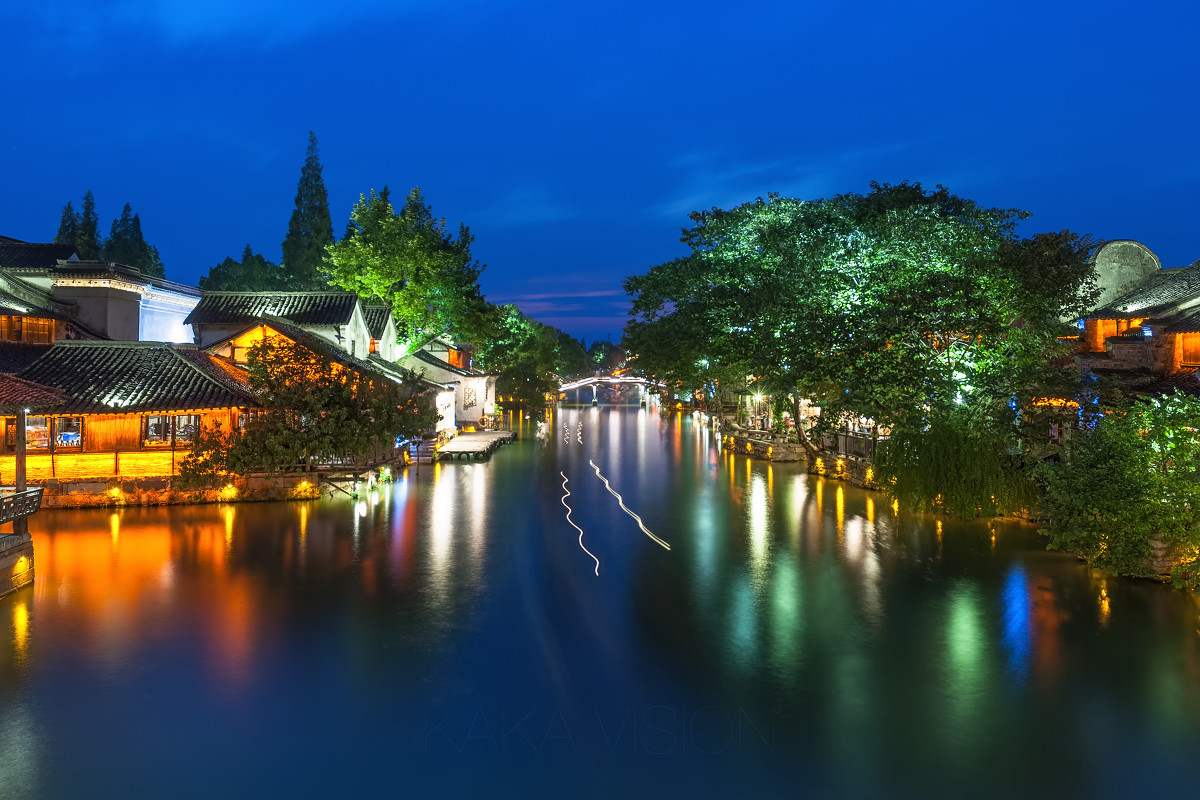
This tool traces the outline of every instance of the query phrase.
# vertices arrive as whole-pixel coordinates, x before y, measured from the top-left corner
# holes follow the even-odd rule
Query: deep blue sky
[[[0,33],[4,113],[0,117],[0,234],[40,242],[54,237],[62,205],[93,189],[104,230],[128,200],[166,262],[168,278],[190,283],[246,243],[278,261],[310,128],[317,133],[338,236],[359,193],[388,184],[396,197],[419,184],[436,214],[471,225],[485,293],[581,337],[619,336],[626,305],[619,281],[684,252],[677,239],[691,209],[735,205],[771,191],[809,198],[867,189],[869,181],[941,183],[982,203],[1032,211],[1025,233],[1068,228],[1106,238],[1138,238],[1174,267],[1200,259],[1196,198],[1200,183],[1200,55],[1193,38],[1200,14],[1190,2],[801,2],[563,2],[348,0],[337,3],[300,0],[51,0],[7,7]]]

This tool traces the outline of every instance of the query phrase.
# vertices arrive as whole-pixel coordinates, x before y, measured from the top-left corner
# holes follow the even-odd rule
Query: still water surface
[[[367,791],[412,796],[855,796],[1114,797],[1181,789],[1190,784],[1200,743],[1200,604],[1162,586],[1096,577],[1071,557],[1045,552],[1032,526],[1009,522],[958,522],[896,512],[881,496],[723,451],[703,424],[633,408],[566,408],[547,421],[523,422],[521,440],[484,463],[450,463],[413,470],[356,502],[345,498],[305,503],[43,512],[35,516],[36,585],[0,601],[0,797],[343,796]],[[671,546],[657,544],[606,490],[595,466],[650,532]]]

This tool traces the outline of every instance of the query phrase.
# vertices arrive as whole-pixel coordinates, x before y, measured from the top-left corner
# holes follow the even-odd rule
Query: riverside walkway
[[[480,431],[460,434],[439,447],[436,452],[435,459],[450,458],[461,458],[467,460],[483,459],[500,446],[516,439],[516,434],[510,430],[501,430],[497,431]]]

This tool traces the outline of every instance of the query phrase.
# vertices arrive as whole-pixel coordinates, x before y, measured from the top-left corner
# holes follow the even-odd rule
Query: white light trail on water
[[[617,498],[620,506],[624,511],[637,521],[638,525],[645,534],[654,541],[667,550],[671,550],[671,545],[650,531],[644,524],[641,518],[627,507],[626,507],[620,494],[613,490],[607,478],[602,475],[598,467],[593,461],[589,460],[589,463],[595,471],[597,476],[601,479],[610,493]]]
[[[571,514],[572,510],[566,502],[566,498],[571,495],[567,487],[568,480],[564,473],[560,471],[563,481],[562,487],[565,493],[561,500],[562,503],[567,510],[566,519],[570,525],[579,531],[578,545],[596,562],[595,573],[598,577],[600,563],[597,557],[583,545],[583,530],[571,520]]]

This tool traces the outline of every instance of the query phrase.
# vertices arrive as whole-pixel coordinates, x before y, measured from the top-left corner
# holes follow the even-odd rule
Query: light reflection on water
[[[178,775],[217,761],[228,766],[246,791],[341,794],[393,785],[402,764],[406,788],[425,793],[484,769],[473,791],[613,793],[631,782],[652,791],[959,795],[966,779],[983,795],[1081,793],[1115,797],[1135,785],[1163,789],[1187,773],[1200,734],[1200,608],[1193,599],[1153,584],[1099,578],[1068,557],[1046,553],[1028,525],[931,519],[904,513],[872,493],[720,449],[719,438],[687,417],[588,406],[561,410],[553,420],[516,420],[523,439],[485,463],[448,463],[406,470],[355,500],[41,513],[35,517],[36,585],[0,601],[0,773],[27,795],[178,795]],[[559,472],[570,476],[575,513],[604,566],[596,577],[559,505]],[[646,525],[673,545],[669,553],[645,537],[588,465],[592,459]],[[124,783],[109,767],[127,763]]]

